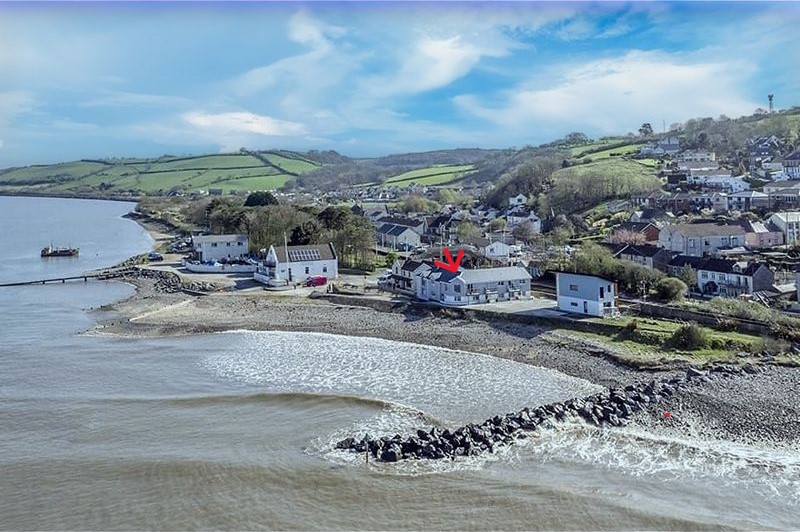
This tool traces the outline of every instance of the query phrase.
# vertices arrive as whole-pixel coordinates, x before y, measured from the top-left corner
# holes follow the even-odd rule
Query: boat
[[[70,247],[63,248],[53,247],[52,245],[46,247],[41,250],[41,257],[73,257],[79,255],[79,248],[68,248]]]

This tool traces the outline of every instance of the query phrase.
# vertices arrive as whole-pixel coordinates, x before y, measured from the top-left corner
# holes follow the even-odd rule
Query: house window
[[[310,273],[310,269],[309,267],[305,267],[305,274],[309,274]]]
[[[576,302],[571,302],[570,305],[576,307],[578,306],[578,303]]]
[[[708,273],[706,271],[702,271],[704,272],[701,272],[701,278],[703,279],[707,279],[708,277]]]
[[[214,247],[217,247],[217,243],[215,242],[210,244],[212,245],[210,246]]]
[[[243,242],[237,242],[238,247],[239,246],[243,246]]]
[[[461,291],[461,286],[459,285],[454,285],[454,290],[456,293],[460,293]]]
[[[600,287],[600,294],[599,294],[601,299],[605,297],[605,292],[604,287]]]
[[[230,247],[231,245],[230,241],[229,243],[228,241],[226,244],[227,247]]]
[[[578,285],[574,284],[570,284],[569,286],[569,290],[572,291],[578,291]]]
[[[327,266],[323,266],[322,271],[324,272],[322,273],[327,273],[328,269]]]

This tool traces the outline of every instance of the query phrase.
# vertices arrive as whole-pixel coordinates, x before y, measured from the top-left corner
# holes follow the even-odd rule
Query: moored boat
[[[41,257],[71,257],[79,255],[79,248],[68,248],[70,247],[63,248],[53,247],[52,245],[46,247],[41,250]]]

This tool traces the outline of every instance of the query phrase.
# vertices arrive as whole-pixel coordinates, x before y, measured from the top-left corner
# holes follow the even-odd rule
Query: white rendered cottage
[[[330,280],[338,277],[338,260],[333,243],[320,245],[290,246],[275,247],[271,245],[263,262],[259,264],[253,277],[256,281],[273,286],[304,281],[311,277],[323,276]]]
[[[230,235],[204,235],[192,237],[192,244],[195,255],[200,262],[211,262],[218,261],[222,259],[231,259],[249,255],[249,240],[247,235],[232,234]]]

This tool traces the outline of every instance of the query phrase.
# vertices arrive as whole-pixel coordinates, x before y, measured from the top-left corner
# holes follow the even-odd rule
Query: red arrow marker
[[[455,262],[448,248],[443,249],[447,263],[445,263],[438,261],[434,261],[434,265],[438,267],[446,270],[452,272],[456,272],[459,267],[464,255],[464,250],[459,250]]]

